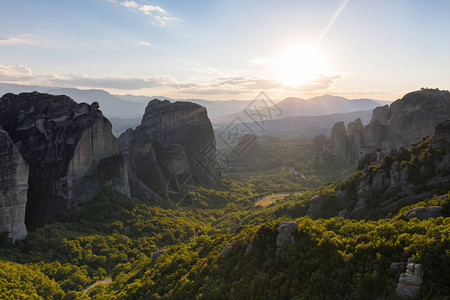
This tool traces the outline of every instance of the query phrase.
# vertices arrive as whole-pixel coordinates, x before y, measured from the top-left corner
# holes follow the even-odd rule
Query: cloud
[[[49,74],[37,76],[42,80],[46,81],[46,84],[50,85],[65,86],[79,86],[84,87],[113,89],[130,90],[137,90],[156,87],[167,86],[174,83],[171,79],[164,77],[152,77],[148,78],[128,77],[112,76],[94,77],[90,77],[84,74],[76,73],[66,74],[61,75],[55,74]]]
[[[340,75],[320,75],[310,80],[303,84],[297,86],[294,88],[303,92],[309,92],[326,89],[328,88],[335,83],[335,81],[343,77]]]
[[[151,47],[151,44],[145,41],[140,41],[139,44],[145,46],[149,47],[150,45]]]
[[[0,65],[0,80],[9,81],[14,81],[27,80],[32,78],[32,73],[31,69],[25,66],[21,65],[10,66]]]
[[[217,85],[222,86],[233,86],[234,88],[238,87],[242,89],[249,90],[266,90],[280,87],[281,83],[275,80],[262,78],[258,77],[246,77],[242,76],[240,77],[220,78],[221,82]]]
[[[124,1],[114,0],[110,0],[111,2],[118,3],[123,6],[127,8],[131,9],[144,14],[152,18],[152,23],[159,26],[166,26],[169,22],[179,20],[176,18],[171,16],[167,11],[160,7],[155,5],[146,4],[142,4],[135,1],[130,0]]]
[[[276,80],[258,77],[247,77],[243,76],[237,77],[221,78],[219,83],[215,84],[215,86],[219,86],[224,88],[228,88],[239,89],[242,91],[247,91],[251,90],[256,91],[266,91],[270,90],[281,89],[289,91],[305,92],[309,92],[316,91],[326,89],[333,85],[336,80],[337,80],[343,77],[340,75],[320,75],[302,84],[294,86],[290,86]]]
[[[176,91],[180,93],[212,95],[216,94],[231,95],[254,93],[262,91],[271,92],[278,92],[283,91],[287,93],[296,93],[320,91],[330,88],[334,83],[342,77],[341,75],[320,75],[301,85],[295,86],[289,86],[275,79],[252,76],[237,75],[233,76],[227,76],[220,72],[212,74],[208,73],[203,77],[195,78],[190,78],[184,81],[176,80],[172,78],[163,76],[145,77],[107,76],[94,77],[81,73],[57,74],[33,74],[31,69],[23,65],[8,66],[0,65],[0,81],[13,82],[19,82],[23,84],[28,84],[59,87],[95,88],[120,90],[127,91],[151,89],[159,89]]]
[[[31,44],[34,42],[28,39],[16,38],[0,37],[0,45],[20,45]]]
[[[138,8],[138,4],[134,1],[123,1],[125,2],[121,2],[120,4],[126,7],[133,8]]]

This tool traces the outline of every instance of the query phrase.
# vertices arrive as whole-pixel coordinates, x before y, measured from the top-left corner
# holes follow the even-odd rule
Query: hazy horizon
[[[351,99],[362,98],[393,101],[407,93],[424,87],[447,89],[450,72],[450,60],[444,50],[450,48],[450,41],[446,38],[450,30],[450,20],[446,14],[450,7],[450,3],[443,1],[424,2],[418,1],[378,1],[374,2],[340,1],[284,1],[280,3],[269,1],[223,1],[202,2],[152,1],[97,0],[72,3],[64,1],[21,1],[1,2],[4,14],[0,20],[0,82],[43,86],[86,89],[102,89],[117,95],[165,96],[173,99],[251,100],[262,90],[273,99],[297,97],[306,99],[325,94],[340,96]]]

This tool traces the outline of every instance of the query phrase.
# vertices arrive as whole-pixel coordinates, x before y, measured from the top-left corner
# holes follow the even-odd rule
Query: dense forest
[[[353,179],[363,173],[370,176],[380,168],[388,168],[394,163],[409,164],[411,181],[417,182],[417,189],[427,189],[419,184],[434,175],[432,162],[444,156],[443,149],[430,150],[427,138],[422,143],[385,157],[379,164],[360,170],[346,180],[329,182],[322,178],[316,186],[308,186],[308,180],[287,174],[255,173],[243,181],[226,177],[222,184],[215,189],[200,188],[194,192],[195,203],[188,207],[172,207],[167,203],[156,206],[124,195],[107,188],[87,204],[82,215],[33,229],[24,240],[13,243],[3,234],[1,238],[0,297],[6,299],[166,299],[361,299],[375,298],[394,299],[394,292],[401,270],[390,270],[391,263],[411,260],[423,265],[425,276],[418,298],[427,299],[444,299],[450,295],[450,225],[448,217],[450,209],[449,186],[441,186],[435,194],[426,200],[406,205],[386,214],[380,213],[374,201],[365,212],[369,218],[339,218],[332,205],[336,190],[348,190],[351,196]],[[276,242],[278,225],[284,221],[295,221],[299,227],[293,234],[293,243],[278,252]],[[424,220],[405,218],[405,212],[415,207],[442,206],[443,216]],[[303,191],[291,194],[265,207],[254,205],[261,195],[288,189]],[[312,219],[307,214],[310,204],[309,199],[316,195],[325,195],[326,200],[321,212],[326,218]],[[109,285],[99,284],[86,290],[92,283],[108,278],[113,279]]]

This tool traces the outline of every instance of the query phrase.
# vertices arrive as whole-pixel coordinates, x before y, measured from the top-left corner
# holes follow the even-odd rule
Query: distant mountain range
[[[272,119],[277,119],[302,116],[314,116],[327,115],[339,113],[345,113],[371,110],[376,107],[385,105],[391,103],[390,101],[386,101],[367,99],[351,99],[330,95],[324,95],[305,100],[305,99],[290,97],[278,102],[275,106],[268,107],[275,112],[272,116]],[[246,122],[254,121],[243,111],[228,115],[224,115],[216,118],[212,117],[212,122],[215,124],[221,124],[230,122],[237,117]],[[247,111],[249,114],[257,113],[254,107],[251,105]],[[264,108],[262,110],[264,113]]]
[[[108,117],[127,118],[131,118],[142,117],[147,103],[142,102],[142,103],[127,101],[111,94],[103,90],[97,89],[84,90],[73,88],[64,88],[50,87],[34,86],[0,83],[0,95],[2,95],[10,92],[14,93],[29,92],[35,91],[57,95],[66,95],[78,102],[85,102],[89,104],[95,101],[100,104],[100,108],[104,115]]]
[[[0,83],[0,96],[9,92],[16,93],[35,91],[57,95],[66,95],[78,102],[86,102],[90,104],[95,101],[100,104],[100,108],[104,115],[108,117],[112,123],[115,133],[119,133],[131,127],[138,125],[150,100],[155,99],[174,101],[186,101],[196,103],[207,108],[208,115],[215,127],[220,127],[229,123],[239,116],[243,122],[252,122],[252,119],[243,111],[248,107],[252,108],[252,100],[225,100],[217,101],[201,99],[173,99],[162,96],[139,96],[127,94],[123,95],[114,95],[104,90],[98,89],[83,90],[74,88],[45,87],[32,85],[23,85],[4,83]],[[290,119],[285,121],[272,123],[274,127],[287,128],[285,124],[291,124],[291,131],[298,127],[296,120],[303,124],[300,128],[305,128],[306,122],[314,122],[311,118],[294,119],[290,117],[320,116],[356,112],[353,116],[364,118],[368,111],[378,106],[390,103],[389,101],[381,101],[369,99],[357,99],[351,100],[341,97],[329,95],[324,95],[307,100],[299,98],[290,97],[278,102],[275,108],[281,113],[273,119]],[[331,128],[326,125],[326,133]],[[364,112],[363,116],[358,112]]]
[[[360,117],[363,124],[367,124],[370,122],[372,115],[372,110],[345,113],[339,113],[326,115],[312,116],[307,116],[291,117],[274,120],[265,121],[264,124],[263,129],[253,122],[245,122],[238,124],[238,128],[245,128],[247,132],[241,132],[241,134],[245,134],[249,133],[259,135],[268,135],[286,138],[308,137],[311,138],[322,134],[328,136],[330,135],[333,125],[337,122],[343,121],[346,124]],[[222,140],[227,138],[227,130],[231,127],[226,123],[224,124],[216,125],[214,129],[218,141],[222,135]]]
[[[111,118],[129,119],[132,118],[142,118],[145,108],[150,100],[156,99],[173,101],[185,101],[199,104],[207,108],[209,117],[214,118],[223,115],[235,113],[244,109],[251,101],[247,100],[234,100],[218,101],[199,99],[173,99],[162,96],[137,96],[128,94],[124,95],[113,95],[104,90],[98,89],[80,90],[82,89],[70,88],[46,87],[31,85],[20,85],[16,84],[0,83],[0,96],[9,92],[13,93],[30,92],[35,91],[58,95],[66,95],[78,102],[84,102],[91,103],[96,101],[100,104],[100,108],[106,117]]]

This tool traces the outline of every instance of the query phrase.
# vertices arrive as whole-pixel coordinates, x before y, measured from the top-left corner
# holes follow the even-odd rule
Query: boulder
[[[84,103],[79,104],[67,96],[57,96],[33,92],[34,93],[6,94],[0,99],[0,123],[9,134],[14,143],[29,166],[28,197],[26,212],[26,221],[33,224],[50,222],[55,220],[57,216],[69,211],[75,213],[81,210],[85,203],[97,194],[103,186],[108,185],[115,189],[128,194],[128,180],[123,160],[118,154],[117,143],[111,129],[111,124],[102,114],[95,102],[91,105]]]
[[[401,273],[398,284],[395,291],[397,296],[403,298],[415,298],[420,288],[423,281],[423,272],[421,264],[417,264],[410,262],[412,263],[408,263],[406,273]]]
[[[27,199],[28,181],[29,171],[27,165],[19,151],[10,138],[7,132],[0,126],[0,232],[8,232],[10,237],[13,241],[24,239],[27,233],[25,223],[25,216]]]

